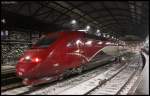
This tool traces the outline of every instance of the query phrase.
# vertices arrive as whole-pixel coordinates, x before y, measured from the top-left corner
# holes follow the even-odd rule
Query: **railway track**
[[[98,87],[94,90],[87,95],[116,95],[120,94],[122,90],[123,90],[125,86],[133,77],[135,75],[136,69],[135,69],[128,67],[126,68],[115,76],[115,77],[108,81],[106,81],[106,83],[99,87]]]
[[[112,67],[116,66],[120,66],[120,64],[115,64],[115,63],[113,64],[109,64],[96,68],[93,70],[93,69],[89,71],[85,71],[83,74],[67,78],[66,79],[66,80],[57,81],[55,82],[42,85],[34,87],[30,86],[26,86],[13,89],[2,92],[2,95],[13,95],[28,94],[32,95],[36,94],[40,94],[45,95],[43,94],[48,94],[48,93],[44,91],[48,91],[51,94],[55,94],[69,88],[74,86],[85,81],[86,80],[90,79],[103,72],[107,70]]]
[[[10,65],[5,65],[7,66],[3,66],[2,65],[1,70],[2,73],[0,74],[5,75],[6,74],[15,72],[15,67]]]
[[[134,62],[136,62],[136,58],[133,62],[130,62],[130,63],[123,66],[118,70],[116,71],[111,70],[105,74],[104,72],[104,74],[100,74],[100,75],[87,81],[87,82],[82,83],[74,87],[64,91],[58,94],[61,95],[75,95],[73,94],[80,95],[116,95],[121,93],[127,83],[130,81],[137,71],[138,65],[136,64],[139,64]]]
[[[143,69],[142,66],[142,62],[143,64],[141,56],[139,56],[139,60],[138,65],[135,71],[135,75],[134,73],[132,77],[131,75],[131,77],[125,85],[125,86],[122,87],[122,91],[121,89],[119,93],[118,91],[118,95],[133,95],[134,94],[136,89],[137,89],[137,87],[139,84],[142,78],[141,73]]]
[[[2,78],[1,82],[2,86],[4,86],[14,83],[23,81],[21,79],[15,76],[13,76],[6,78]]]
[[[15,71],[15,67],[13,66],[5,65],[7,66],[2,66],[1,81],[1,91],[4,91],[14,88],[21,86],[23,86],[21,83],[22,80],[20,78],[16,77]]]
[[[4,91],[13,89],[18,87],[25,86],[21,83],[23,82],[16,82],[18,83],[13,83],[8,85],[2,86],[1,87],[1,92],[5,92]]]
[[[84,82],[79,84],[79,85],[73,87],[67,90],[63,91],[57,95],[74,95],[72,94],[81,95],[86,95],[87,94],[96,88],[98,88],[96,87],[100,85],[98,84],[103,84],[107,79],[108,77],[104,76],[107,74],[111,72],[112,72],[112,73],[113,74],[108,76],[110,77],[111,76],[113,75],[113,77],[115,73],[116,74],[122,70],[123,68],[127,66],[127,64],[123,66],[116,66],[112,68],[111,69],[104,72],[95,77]],[[113,72],[112,71],[112,70],[117,70]],[[119,69],[118,71],[117,69]]]
[[[114,63],[114,65],[110,67],[111,66],[107,66],[109,68],[104,68],[105,67],[106,67],[105,65],[103,68],[100,68],[97,69],[92,71],[93,72],[89,72],[86,74],[84,74],[80,76],[78,76],[74,78],[68,79],[70,80],[66,80],[63,82],[57,83],[56,85],[45,88],[41,90],[30,93],[28,94],[31,95],[35,95],[39,94],[44,95],[55,95],[59,93],[64,91],[65,90],[72,88],[72,87],[84,82],[90,79],[95,77],[99,74],[100,74],[113,67],[118,66],[120,66],[120,64],[116,64],[116,65]]]
[[[122,81],[122,83],[119,83],[119,85],[116,90],[120,90],[119,91],[114,91],[117,92],[116,94],[124,94],[125,92],[123,93],[123,90],[127,90],[129,89],[129,85],[128,87],[125,85],[128,85],[128,82],[133,83],[134,83],[133,81],[137,79],[134,76],[137,70],[137,68],[135,62],[138,60],[136,56],[136,60],[135,57],[132,62],[123,64],[122,63],[116,64],[108,64],[95,69],[90,71],[84,72],[83,74],[67,78],[65,80],[57,81],[52,83],[48,83],[43,85],[33,87],[31,86],[26,86],[17,88],[3,92],[2,91],[2,95],[41,95],[64,95],[62,94],[69,95],[75,94],[84,95],[97,94],[97,90],[101,88],[102,89],[110,87],[112,87],[108,89],[112,90],[114,85],[115,87],[116,85],[117,84],[112,82],[118,82],[115,80]],[[107,86],[110,84],[111,84],[111,86]],[[87,84],[86,86],[86,82],[88,82]],[[107,93],[103,93],[103,95],[105,94]],[[134,79],[130,78],[133,77]],[[123,74],[126,73],[126,75]],[[121,80],[122,78],[123,80],[123,81]],[[92,80],[91,81],[91,82],[88,81]],[[78,86],[80,87],[75,87]],[[114,93],[110,93],[112,94]],[[132,58],[131,59],[132,61]],[[136,70],[133,70],[134,69]]]

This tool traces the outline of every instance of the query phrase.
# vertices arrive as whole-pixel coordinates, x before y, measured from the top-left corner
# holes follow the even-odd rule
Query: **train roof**
[[[77,34],[81,34],[82,36],[82,34],[86,36],[84,37],[91,38],[98,40],[111,40],[111,38],[107,38],[100,36],[98,36],[84,32],[85,31],[57,31],[59,32],[54,32],[46,34],[45,35],[49,37],[53,37],[58,36],[56,37],[64,35],[68,35],[73,34],[71,35]]]

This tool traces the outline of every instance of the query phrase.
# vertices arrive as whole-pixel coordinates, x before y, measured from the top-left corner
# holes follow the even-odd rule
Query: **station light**
[[[98,36],[102,35],[101,34],[99,29],[98,28],[96,32],[97,36]]]
[[[5,35],[4,34],[3,30],[2,32],[1,30],[1,36]]]
[[[86,27],[87,32],[90,28],[90,26],[88,24]]]
[[[5,33],[6,37],[8,34],[8,30],[6,30]]]
[[[102,33],[97,33],[98,36],[102,35],[100,34]]]
[[[1,20],[2,23],[6,23],[6,20],[4,19]]]
[[[100,31],[101,30],[97,29],[96,33],[100,33]]]
[[[77,23],[76,20],[73,19],[71,22],[71,24],[76,24]]]
[[[108,38],[111,36],[108,34],[107,37]]]
[[[103,33],[103,37],[106,37],[105,33],[104,35]]]

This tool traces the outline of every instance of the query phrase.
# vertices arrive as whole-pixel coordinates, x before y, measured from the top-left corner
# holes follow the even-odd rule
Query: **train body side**
[[[89,62],[94,60],[97,55],[102,53],[103,57],[101,58],[110,59],[111,55],[103,55],[103,53],[101,52],[105,51],[105,53],[109,52],[111,48],[112,47],[109,48],[110,44],[107,44],[108,42],[110,43],[110,41],[106,40],[104,41],[100,40],[96,40],[88,37],[85,33],[79,32],[69,32],[71,33],[65,32],[60,32],[55,35],[60,37],[53,43],[46,47],[40,47],[33,45],[33,47],[25,52],[24,55],[20,58],[19,62],[16,67],[17,75],[22,78],[24,79],[28,78],[26,79],[34,80],[47,77],[58,76],[67,70],[70,69],[79,67],[83,65],[87,66],[89,63]],[[47,37],[51,36],[51,34],[46,36]],[[30,59],[28,58],[26,57],[30,57]],[[92,67],[94,65],[93,63]]]

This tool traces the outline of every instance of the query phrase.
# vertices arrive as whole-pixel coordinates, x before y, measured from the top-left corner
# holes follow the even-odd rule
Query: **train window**
[[[81,39],[77,39],[75,40],[70,40],[72,41],[68,42],[67,47],[71,47],[84,45],[83,41]]]
[[[57,38],[52,38],[47,37],[40,39],[35,45],[35,46],[42,47],[47,47],[51,44],[55,42]]]
[[[67,47],[72,47],[73,45],[72,41],[71,43],[70,41],[67,45]]]
[[[86,34],[86,38],[92,39],[99,40],[99,37],[96,36],[91,34]]]
[[[73,47],[74,45],[74,40],[70,40],[72,41],[68,42],[67,47]]]
[[[91,39],[86,39],[85,42],[86,40],[85,45],[89,46],[93,46],[92,42],[93,44],[93,40]]]
[[[95,57],[105,56],[104,55],[106,54],[102,51],[98,52],[100,53],[97,53]]]
[[[99,37],[91,34],[86,34],[86,36],[84,37],[91,39],[97,40],[106,41],[107,39],[103,37]]]

